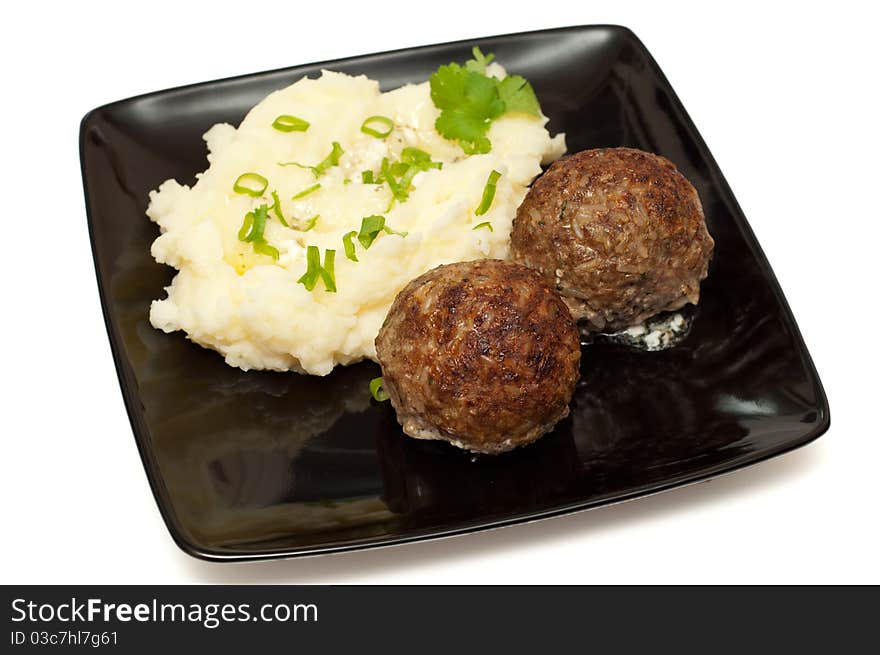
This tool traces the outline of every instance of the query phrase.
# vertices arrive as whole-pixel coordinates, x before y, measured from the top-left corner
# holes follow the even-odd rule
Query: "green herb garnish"
[[[383,229],[385,224],[385,220],[384,216],[376,215],[372,215],[363,218],[361,226],[357,236],[358,240],[365,249],[369,249],[375,239]]]
[[[250,224],[250,228],[243,239],[241,237],[241,229],[239,232],[239,237],[241,241],[253,243],[264,240],[264,231],[268,215],[268,206],[264,204],[252,212],[245,216],[245,222]],[[248,221],[248,215],[252,216]]]
[[[408,190],[411,184],[412,179],[418,171],[417,167],[398,162],[392,165],[387,158],[383,158],[378,179],[378,181],[387,183],[394,199],[398,201],[403,202],[408,199]]]
[[[523,113],[538,117],[541,113],[540,105],[530,83],[523,77],[516,75],[510,75],[499,82],[498,87],[499,94],[506,107],[505,113]]]
[[[278,162],[278,166],[296,166],[302,168],[311,170],[317,179],[330,168],[338,165],[340,158],[344,151],[340,144],[334,140],[331,151],[319,164],[312,166],[293,161],[287,162]]]
[[[258,197],[262,195],[268,186],[268,180],[260,174],[252,172],[248,172],[240,175],[233,184],[233,191],[237,193],[247,195],[253,197]]]
[[[481,202],[475,211],[475,215],[479,216],[485,214],[490,208],[496,192],[496,184],[501,175],[497,170],[492,170],[489,175],[482,194]]]
[[[352,238],[358,235],[358,231],[351,231],[346,234],[342,238],[345,254],[347,258],[355,262],[358,262],[355,245]]]
[[[314,228],[320,216],[316,215],[307,220],[303,225],[301,220],[296,221],[292,227],[284,218],[281,206],[281,202],[276,191],[271,193],[274,202],[268,209],[272,211],[282,224],[286,227],[296,229],[305,232]],[[312,192],[321,186],[316,184],[293,197],[295,199]],[[240,230],[239,235],[239,240],[250,240],[242,238],[242,233]],[[247,214],[244,221],[248,221]],[[241,230],[245,230],[244,224]],[[253,216],[251,220],[253,223]]]
[[[321,183],[317,183],[299,192],[292,197],[292,200],[296,200],[304,197],[316,191],[321,188]]]
[[[338,165],[340,158],[344,151],[338,142],[333,141],[331,151],[314,169],[314,172],[317,178],[330,168]]]
[[[328,249],[325,250],[324,263],[322,269],[321,276],[326,288],[326,292],[336,292],[335,273],[334,269],[335,265],[335,250]]]
[[[480,74],[484,74],[488,65],[495,57],[495,55],[491,53],[487,55],[484,55],[478,46],[473,46],[472,51],[473,59],[466,62],[465,66],[467,69]]]
[[[279,258],[280,254],[278,250],[266,242],[264,235],[265,226],[269,217],[267,205],[263,204],[255,210],[246,214],[242,225],[238,233],[238,240],[252,244],[254,252],[269,256],[276,260]]]
[[[486,135],[492,122],[505,113],[520,112],[540,117],[540,107],[531,85],[522,76],[512,75],[502,80],[485,75],[486,66],[495,55],[484,56],[476,46],[473,50],[474,59],[467,62],[463,66],[453,63],[441,67],[430,77],[431,97],[435,105],[442,112],[435,123],[435,128],[443,137],[457,142],[466,154],[482,154],[491,151],[491,143]]]
[[[394,127],[393,121],[387,117],[379,115],[375,115],[367,118],[360,127],[361,132],[379,139],[385,139],[390,135]]]
[[[401,153],[401,162],[416,167],[421,170],[427,170],[433,168],[442,169],[442,162],[436,162],[431,160],[430,154],[420,149],[413,147],[405,147]]]
[[[369,384],[369,389],[372,397],[379,402],[383,402],[389,399],[389,395],[384,388],[384,382],[382,377],[378,377],[371,380]]]
[[[471,229],[475,230],[483,228],[487,228],[489,231],[494,232],[494,231],[493,227],[491,223],[487,221],[488,222],[483,222],[476,225]]]
[[[324,261],[323,266],[320,261],[320,252],[318,246],[307,246],[307,271],[299,278],[298,283],[303,284],[307,290],[312,291],[315,287],[319,278],[323,280],[326,292],[336,292],[335,275],[334,271],[335,255],[335,250],[329,249],[325,250]]]
[[[408,198],[408,191],[405,189],[401,189],[400,186],[391,169],[391,164],[386,156],[382,161],[378,181],[387,183],[394,199],[404,201]]]
[[[301,229],[301,231],[305,232],[310,230],[314,228],[317,222],[321,215],[315,215],[309,219]]]
[[[369,248],[380,232],[384,232],[391,235],[406,237],[408,232],[397,231],[392,229],[385,224],[385,217],[380,215],[372,215],[363,218],[360,230],[357,234],[358,240],[365,249]]]
[[[252,228],[254,219],[254,212],[247,212],[244,218],[243,223],[238,233],[238,240],[243,241],[247,241],[247,236],[250,232]]]
[[[273,212],[282,224],[286,227],[290,227],[283,215],[280,200],[276,191],[273,191],[271,194],[274,202],[271,208]]]
[[[294,166],[310,170],[314,173],[317,167],[308,165],[293,161],[287,162],[277,162],[277,165],[282,166]]]
[[[272,257],[274,260],[278,260],[280,256],[279,250],[267,243],[266,241],[262,240],[263,241],[253,242],[253,248],[254,252]]]
[[[369,169],[360,173],[363,184],[380,184],[387,183],[392,194],[392,198],[386,213],[393,205],[394,201],[404,202],[408,199],[409,189],[415,176],[418,172],[442,168],[442,162],[432,161],[429,153],[414,147],[405,147],[401,153],[401,160],[393,163],[385,156],[382,161],[378,175]]]
[[[272,127],[277,130],[283,132],[304,132],[309,128],[310,124],[308,121],[291,115],[279,115],[272,124]]]

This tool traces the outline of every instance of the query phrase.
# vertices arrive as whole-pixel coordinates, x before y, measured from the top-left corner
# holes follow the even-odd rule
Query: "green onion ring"
[[[277,130],[283,132],[304,132],[309,128],[310,124],[308,121],[292,115],[279,115],[272,124],[272,127]]]
[[[258,197],[262,195],[268,186],[268,180],[260,174],[251,172],[247,172],[239,176],[234,183],[233,187],[233,191],[240,194],[244,194],[253,197]]]
[[[385,139],[391,134],[394,128],[394,123],[390,118],[376,114],[365,119],[360,129],[362,133],[364,133],[379,139]],[[380,131],[369,126],[372,124],[374,125],[378,124],[387,127],[387,131]]]
[[[357,262],[359,261],[356,255],[356,248],[352,239],[359,233],[356,231],[351,231],[343,236],[342,240],[346,257],[352,261]]]
[[[370,393],[375,400],[379,402],[383,402],[389,399],[389,395],[384,388],[384,382],[382,377],[378,377],[371,380],[369,384]]]
[[[501,175],[497,170],[492,170],[488,178],[484,188],[480,204],[475,211],[475,215],[479,216],[485,214],[490,208],[495,195],[497,182]]]

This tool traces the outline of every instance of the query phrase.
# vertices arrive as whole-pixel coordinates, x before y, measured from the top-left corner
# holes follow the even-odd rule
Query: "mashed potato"
[[[559,157],[565,150],[563,134],[552,139],[545,128],[546,119],[519,114],[504,115],[493,123],[488,134],[493,146],[489,154],[466,156],[458,145],[441,137],[433,127],[439,112],[431,101],[428,82],[382,93],[374,80],[326,71],[317,79],[303,79],[270,95],[251,110],[238,128],[218,123],[206,133],[209,166],[191,189],[170,179],[150,194],[149,216],[162,230],[152,247],[154,259],[180,270],[166,291],[168,297],[151,304],[151,325],[168,332],[183,330],[192,341],[223,353],[228,364],[245,369],[291,370],[326,376],[337,365],[375,358],[374,339],[396,294],[411,279],[440,264],[507,255],[513,216],[541,165]],[[384,157],[397,162],[404,147],[420,148],[443,166],[416,174],[407,201],[393,203],[389,185],[363,184],[362,171],[378,171]],[[253,245],[238,239],[244,216],[261,205],[272,205],[274,190],[291,227],[284,227],[271,211],[265,229],[265,241],[279,251],[278,259],[254,252]],[[307,269],[307,246],[335,250],[335,293],[328,292],[321,280],[311,291],[298,281]],[[381,232],[367,250],[355,239],[357,263],[344,255],[343,235],[360,229],[363,216],[384,215],[387,227],[407,235]],[[234,182],[245,172],[257,173],[269,181],[263,196],[257,198],[233,191]],[[360,131],[365,118],[377,115],[388,117],[395,123],[389,138],[380,139]],[[307,168],[278,163],[294,161],[313,166],[328,156],[332,142],[339,142],[345,154],[318,178]],[[483,216],[474,215],[491,170],[501,172],[492,206]],[[271,126],[279,115],[294,115],[311,123],[306,132],[280,132]],[[503,78],[503,68],[493,63],[486,73]],[[296,200],[292,197],[318,183],[320,188]],[[314,215],[319,217],[310,230],[303,230]],[[487,221],[492,227],[473,228]]]

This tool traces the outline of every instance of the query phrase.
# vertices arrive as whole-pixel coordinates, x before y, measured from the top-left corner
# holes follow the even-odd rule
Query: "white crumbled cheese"
[[[659,349],[661,342],[661,332],[657,331],[653,331],[644,338],[644,342],[646,346],[649,350]]]
[[[679,335],[685,332],[689,323],[679,311],[667,316],[661,320],[656,318],[649,319],[645,322],[614,333],[604,335],[605,339],[615,342],[622,342],[651,351],[661,350],[672,346],[680,341]]]
[[[643,335],[647,332],[645,325],[641,324],[629,328],[625,330],[626,334],[634,338],[639,337]]]

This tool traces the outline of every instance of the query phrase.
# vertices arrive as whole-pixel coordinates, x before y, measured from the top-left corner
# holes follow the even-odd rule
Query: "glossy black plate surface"
[[[651,55],[631,32],[621,27],[590,26],[497,37],[326,62],[154,93],[100,107],[84,117],[81,130],[81,157],[94,259],[108,332],[134,434],[161,512],[175,540],[187,553],[211,559],[253,559],[358,548],[463,532],[598,506],[700,480],[771,457],[811,441],[829,427],[828,405],[815,369],[772,272],[714,160]],[[474,457],[443,444],[404,438],[389,405],[370,402],[367,385],[380,369],[372,362],[339,369],[326,378],[233,370],[216,354],[189,343],[182,334],[165,335],[148,325],[148,308],[175,272],[154,262],[148,252],[158,229],[144,216],[149,192],[169,177],[190,185],[206,164],[202,134],[215,122],[239,123],[248,109],[270,92],[325,68],[375,77],[387,89],[426,78],[440,64],[467,59],[474,44],[532,82],[554,133],[565,131],[570,151],[603,146],[632,146],[670,157],[699,190],[716,250],[692,332],[680,346],[661,353],[646,353],[608,344],[584,347],[582,375],[569,418],[532,446],[499,457]]]

